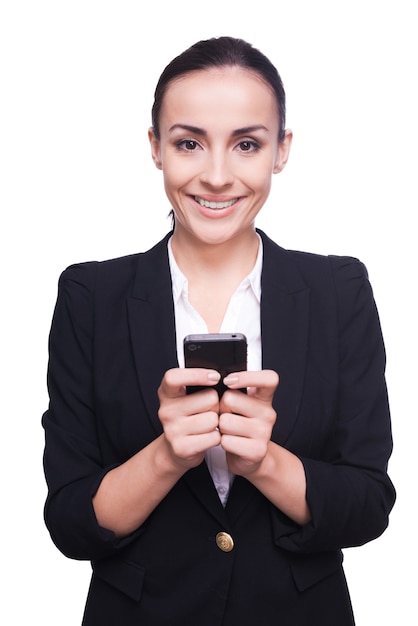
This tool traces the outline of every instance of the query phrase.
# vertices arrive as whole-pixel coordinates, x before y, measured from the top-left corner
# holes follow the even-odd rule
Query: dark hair
[[[285,120],[286,114],[285,93],[282,81],[276,68],[265,55],[244,40],[230,37],[219,37],[197,42],[171,61],[163,71],[157,84],[154,96],[154,103],[152,109],[152,123],[156,138],[160,139],[159,118],[164,95],[170,83],[177,78],[191,72],[215,67],[236,66],[255,71],[267,85],[272,89],[277,101],[279,117],[279,142],[283,139],[285,132]]]

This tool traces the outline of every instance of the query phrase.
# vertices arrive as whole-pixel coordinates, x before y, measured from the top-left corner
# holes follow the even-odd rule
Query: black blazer
[[[205,463],[186,473],[140,528],[122,541],[97,524],[91,500],[104,474],[133,455],[162,432],[158,416],[157,389],[166,369],[177,366],[174,315],[167,251],[167,237],[150,251],[105,262],[78,264],[67,269],[61,277],[50,338],[49,388],[50,406],[43,419],[46,436],[44,464],[49,491],[45,509],[46,524],[56,545],[67,557],[92,560],[93,574],[83,623],[87,625],[198,626],[304,626],[343,626],[354,623],[342,568],[341,548],[363,544],[383,533],[396,495],[386,472],[392,446],[389,411],[384,377],[385,355],[377,312],[365,268],[358,260],[346,257],[327,257],[283,250],[261,233],[264,246],[261,307],[263,367],[276,370],[281,378],[274,402],[278,417],[271,438],[302,458],[307,478],[307,497],[313,521],[302,528],[288,518],[242,477],[236,477],[226,508],[222,507]],[[223,552],[214,541],[219,531],[226,531],[235,539],[232,552]]]

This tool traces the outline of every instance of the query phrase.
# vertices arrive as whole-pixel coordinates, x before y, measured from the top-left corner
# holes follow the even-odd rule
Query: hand
[[[218,383],[220,376],[217,371],[200,368],[176,368],[166,371],[158,391],[160,406],[158,415],[164,430],[164,438],[171,460],[175,467],[185,470],[197,466],[202,462],[206,450],[220,444],[219,421],[219,400],[217,391],[209,387]],[[196,386],[207,385],[208,389],[186,395],[186,389],[187,385]]]
[[[220,403],[219,429],[221,434],[221,444],[226,452],[229,469],[235,474],[243,476],[248,476],[256,472],[266,456],[268,452],[271,435],[277,416],[272,406],[272,402],[279,380],[277,373],[271,370],[247,371],[229,375],[223,380],[229,389],[223,393]],[[237,390],[241,388],[248,388],[247,395]]]

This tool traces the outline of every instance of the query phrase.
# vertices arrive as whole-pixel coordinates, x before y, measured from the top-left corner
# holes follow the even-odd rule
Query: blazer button
[[[231,536],[227,533],[223,531],[222,532],[218,532],[216,536],[216,543],[219,549],[220,547],[220,549],[225,552],[231,552],[234,546],[234,542]]]

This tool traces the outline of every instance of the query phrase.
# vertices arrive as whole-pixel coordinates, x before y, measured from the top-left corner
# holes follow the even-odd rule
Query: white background
[[[50,541],[41,516],[46,491],[42,471],[43,434],[39,420],[47,405],[46,385],[47,341],[59,274],[70,262],[108,258],[147,249],[169,230],[168,205],[163,192],[161,176],[151,162],[147,140],[153,91],[160,72],[172,57],[199,39],[226,34],[243,37],[261,49],[278,66],[288,95],[288,123],[295,135],[290,163],[275,180],[271,197],[257,223],[284,247],[358,256],[366,263],[380,312],[388,356],[387,376],[391,400],[395,448],[389,469],[399,494],[388,531],[371,545],[345,551],[346,571],[359,626],[417,625],[416,590],[416,495],[417,374],[416,227],[413,214],[417,212],[417,42],[413,0],[352,0],[346,3],[333,0],[244,1],[227,0],[159,2],[92,0],[3,0],[0,6],[0,56],[1,348],[1,405],[2,409],[1,466],[1,568],[3,576],[0,622],[5,625],[33,623],[55,626],[76,626],[81,620],[90,572],[90,564],[70,561],[60,554]]]

